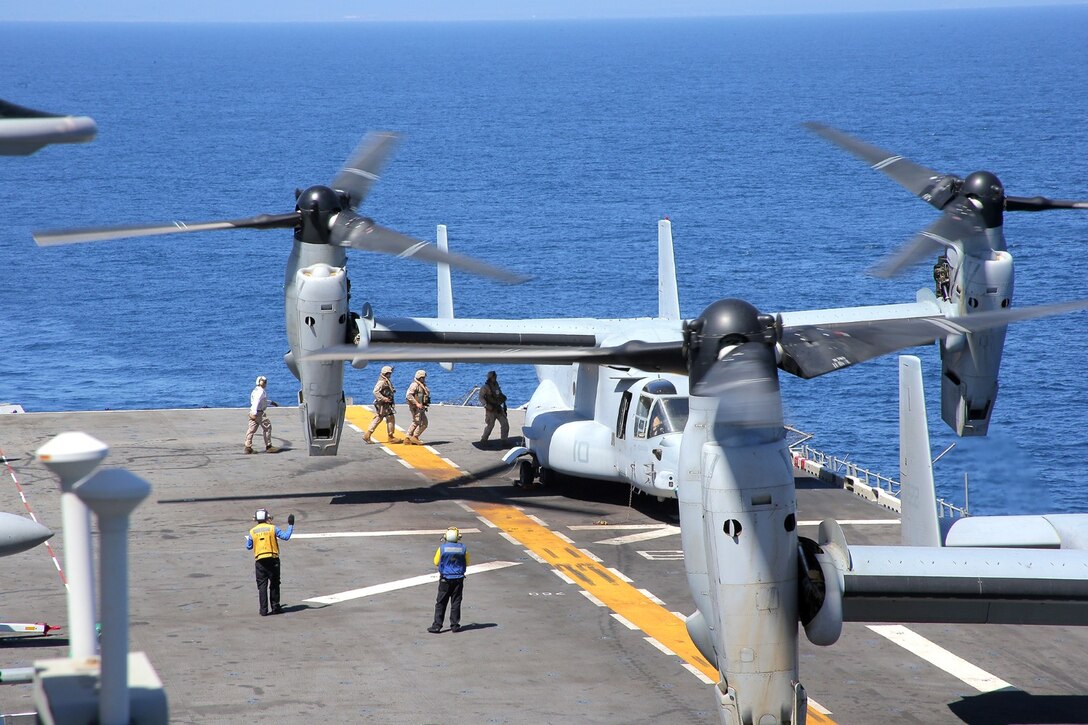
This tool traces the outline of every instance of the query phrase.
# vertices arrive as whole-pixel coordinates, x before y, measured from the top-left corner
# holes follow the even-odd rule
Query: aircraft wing
[[[950,316],[934,301],[922,301],[915,303],[780,314],[780,345],[783,351],[781,368],[793,374],[808,379],[896,351],[927,344],[955,335],[966,335],[1008,325],[1013,322],[1068,312],[1088,307],[1088,301],[1081,300],[1022,308],[1004,309],[961,316]]]
[[[1088,625],[1088,552],[1077,550],[1053,550],[990,548],[961,549],[930,547],[850,546],[848,568],[841,572],[844,622],[963,623]]]

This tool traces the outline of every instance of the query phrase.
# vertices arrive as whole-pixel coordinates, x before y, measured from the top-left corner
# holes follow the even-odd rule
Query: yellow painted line
[[[498,503],[465,502],[486,523],[492,524],[563,576],[579,586],[607,607],[716,683],[721,679],[718,670],[701,655],[691,641],[683,621],[577,547],[515,507]],[[422,446],[393,444],[386,447],[429,479],[438,482],[456,479],[465,474]],[[348,406],[346,418],[365,431],[375,414],[363,406]],[[808,712],[808,722],[818,725],[835,725],[827,716],[810,706]],[[386,433],[382,424],[373,436],[375,441],[386,441]]]
[[[425,446],[408,445],[403,443],[397,444],[389,444],[384,422],[378,426],[373,436],[374,441],[381,444],[429,480],[439,482],[454,480],[464,475],[462,471],[452,466],[437,455],[428,450]],[[376,415],[371,409],[361,406],[347,406],[345,419],[365,431]],[[404,439],[404,430],[398,426],[395,431],[398,438]]]

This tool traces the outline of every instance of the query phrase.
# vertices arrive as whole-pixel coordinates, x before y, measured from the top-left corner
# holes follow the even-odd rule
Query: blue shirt
[[[288,525],[286,531],[282,530],[278,527],[275,527],[275,533],[277,538],[285,541],[290,539],[293,532],[293,525]],[[245,538],[246,540],[246,550],[253,550],[253,541],[251,536],[247,534]]]

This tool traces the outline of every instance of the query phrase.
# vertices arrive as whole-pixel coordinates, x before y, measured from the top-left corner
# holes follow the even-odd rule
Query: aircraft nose
[[[0,512],[0,556],[6,556],[28,550],[52,537],[53,533],[50,529],[30,519],[13,514]]]

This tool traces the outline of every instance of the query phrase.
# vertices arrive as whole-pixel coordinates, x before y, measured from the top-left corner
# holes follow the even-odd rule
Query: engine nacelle
[[[1007,327],[1002,326],[985,331],[954,336],[941,342],[942,372],[942,418],[959,436],[980,436],[986,434],[998,390],[997,380]],[[1013,259],[1007,252],[995,251],[992,259],[982,259],[965,255],[949,300],[966,316],[1010,307],[1013,290]],[[949,250],[950,262],[954,256],[953,250]]]
[[[305,356],[344,343],[349,316],[346,270],[319,263],[300,269],[297,273],[294,286],[296,295],[295,321],[298,332],[293,363],[298,367],[303,387],[299,392],[299,406],[302,417],[310,455],[335,455],[342,431],[346,403],[343,392],[343,363],[339,361],[301,361]]]
[[[840,638],[843,622],[843,580],[832,558],[821,550],[814,541],[800,537],[799,542],[799,571],[800,575],[799,602],[799,614],[807,637],[814,645],[827,646],[834,644]]]

